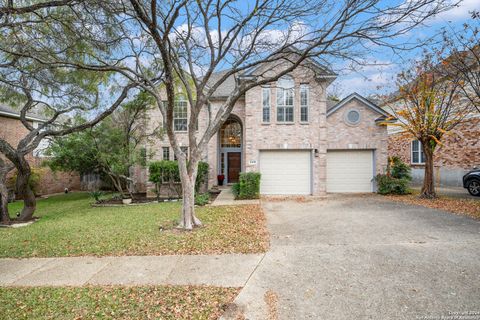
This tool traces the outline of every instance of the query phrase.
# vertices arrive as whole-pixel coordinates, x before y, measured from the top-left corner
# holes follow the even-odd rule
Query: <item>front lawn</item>
[[[0,288],[0,313],[3,319],[217,319],[238,294],[239,288],[198,287],[192,286],[158,286],[156,287],[56,287],[18,288]]]
[[[265,252],[268,247],[268,234],[266,230],[265,217],[259,205],[220,207],[203,207],[196,210],[205,227],[191,232],[180,232],[166,228],[178,219],[181,208],[180,203],[166,203],[119,207],[90,207],[92,201],[86,193],[73,193],[65,195],[61,195],[38,201],[38,208],[35,215],[42,219],[29,226],[16,229],[0,228],[0,257],[42,257],[95,255],[99,256],[112,255],[151,255],[186,254],[254,253]],[[13,215],[21,208],[22,202],[17,202],[10,205],[10,211]]]

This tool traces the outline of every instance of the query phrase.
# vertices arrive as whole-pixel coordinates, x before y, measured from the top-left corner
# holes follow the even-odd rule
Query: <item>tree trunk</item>
[[[119,192],[121,197],[124,198],[124,194],[120,178],[116,179],[118,178],[114,175],[107,172],[107,174],[110,178],[113,184],[115,189]]]
[[[196,217],[195,212],[195,183],[198,167],[198,160],[191,159],[188,169],[184,161],[179,161],[180,177],[181,177],[183,202],[181,218],[180,217],[179,228],[187,230],[191,230],[195,227],[202,225],[201,221]]]
[[[8,208],[8,189],[6,185],[6,181],[7,175],[11,168],[7,169],[6,167],[2,166],[2,168],[0,168],[0,223],[6,225],[10,224],[10,218]]]
[[[31,175],[31,169],[29,163],[22,156],[17,166],[17,176],[16,185],[17,191],[23,199],[24,205],[20,214],[18,220],[22,221],[26,221],[31,220],[36,209],[36,200],[35,195],[33,191],[30,186],[29,182]]]
[[[433,150],[429,146],[428,140],[425,144],[422,140],[422,147],[425,157],[425,168],[423,185],[421,191],[420,198],[426,198],[431,199],[436,198],[436,195],[434,183],[434,177],[433,154]]]

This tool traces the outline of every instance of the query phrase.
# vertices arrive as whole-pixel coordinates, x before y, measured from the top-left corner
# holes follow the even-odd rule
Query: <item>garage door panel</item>
[[[261,186],[260,190],[262,194],[311,194],[311,153],[308,149],[304,151],[260,151],[260,171],[262,175],[261,180]]]
[[[356,192],[372,192],[372,180],[374,172],[373,165],[373,151],[369,150],[359,150],[337,151],[329,150],[327,153],[327,192],[337,192],[341,193]]]

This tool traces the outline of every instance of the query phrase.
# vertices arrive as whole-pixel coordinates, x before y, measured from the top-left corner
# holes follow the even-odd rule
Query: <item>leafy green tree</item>
[[[24,204],[18,220],[30,220],[36,209],[35,195],[31,187],[32,171],[26,157],[45,139],[63,136],[89,128],[98,123],[113,112],[124,100],[128,100],[129,92],[137,85],[125,80],[120,88],[106,85],[116,78],[112,73],[78,68],[57,63],[58,59],[67,59],[76,63],[86,63],[92,54],[101,55],[109,55],[117,47],[114,40],[107,46],[99,42],[89,42],[87,34],[92,34],[91,24],[86,24],[81,9],[79,13],[72,7],[86,4],[86,1],[76,1],[62,0],[60,1],[0,1],[0,103],[16,108],[19,112],[21,122],[27,133],[14,143],[6,139],[0,139],[0,152],[4,156],[6,168],[12,164],[17,172],[16,189],[23,199]],[[114,37],[116,27],[113,23],[95,31],[96,37]],[[76,114],[83,114],[87,120],[79,124],[67,120]],[[31,113],[39,115],[45,120],[35,124],[28,118]],[[4,200],[5,187],[4,180],[0,179],[0,191]],[[7,217],[6,206],[2,202],[2,216]],[[98,10],[97,22],[108,17],[100,15]],[[89,1],[91,10],[95,11],[94,3]]]
[[[132,193],[130,176],[129,172],[131,167],[142,162],[144,155],[140,146],[152,134],[159,134],[159,130],[145,131],[145,116],[151,102],[151,97],[143,91],[134,99],[123,105],[110,116],[94,127],[80,132],[56,139],[47,150],[47,154],[51,157],[47,164],[54,170],[65,170],[76,171],[81,173],[98,172],[102,173],[109,178],[115,188],[121,195],[125,197],[124,186],[126,186],[130,194]],[[82,122],[81,118],[76,120]]]

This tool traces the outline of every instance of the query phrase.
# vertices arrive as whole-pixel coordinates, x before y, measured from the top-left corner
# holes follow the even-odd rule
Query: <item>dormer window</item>
[[[282,76],[277,82],[277,122],[294,122],[294,79],[290,76]]]

